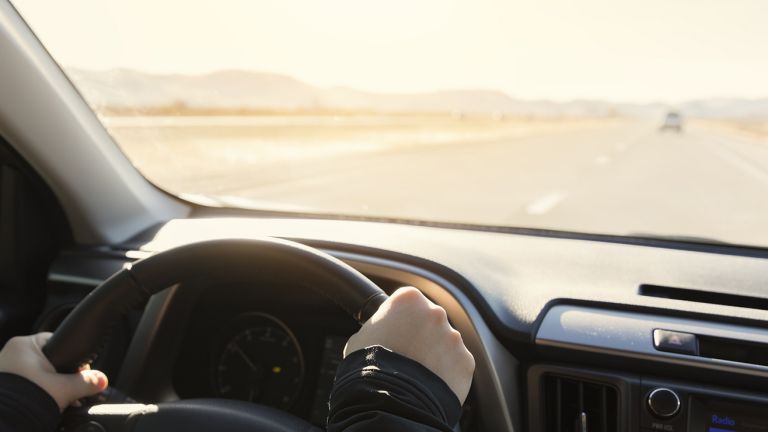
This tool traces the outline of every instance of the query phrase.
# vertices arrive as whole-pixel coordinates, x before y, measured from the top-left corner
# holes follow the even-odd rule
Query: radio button
[[[681,402],[679,396],[673,391],[667,388],[660,387],[655,389],[650,392],[647,398],[647,402],[648,408],[653,415],[659,418],[666,419],[674,417],[680,410]]]

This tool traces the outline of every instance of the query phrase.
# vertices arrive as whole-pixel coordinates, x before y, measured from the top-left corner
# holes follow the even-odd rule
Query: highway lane
[[[323,159],[283,162],[261,167],[247,166],[226,175],[179,187],[208,194],[244,198],[256,205],[320,212],[512,226],[559,229],[588,232],[708,238],[743,244],[768,244],[768,144],[721,130],[692,126],[681,134],[658,132],[654,122],[633,122],[564,130],[519,137],[417,147]]]
[[[574,230],[590,232],[608,232],[664,236],[703,237],[743,244],[768,244],[768,143],[744,140],[725,131],[715,131],[692,128],[682,135],[650,133],[641,136],[631,148],[607,165],[585,177],[584,181],[569,190],[569,196],[553,211],[539,217],[537,223],[552,227],[562,223],[570,223]]]

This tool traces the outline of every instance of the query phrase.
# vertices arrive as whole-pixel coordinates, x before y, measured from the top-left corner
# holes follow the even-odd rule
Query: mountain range
[[[703,117],[768,119],[768,98],[756,99],[715,99],[699,100],[671,105],[660,103],[636,104],[581,100],[566,102],[516,99],[501,91],[478,89],[465,89],[406,94],[390,94],[369,92],[343,87],[319,87],[308,84],[286,75],[236,70],[226,70],[201,75],[155,74],[126,69],[115,69],[104,71],[68,69],[69,76],[92,106],[99,108],[139,108],[181,105],[194,108],[217,109],[308,110],[360,110],[380,112],[432,112],[507,115],[552,116],[660,115],[671,109],[680,110],[686,115]]]

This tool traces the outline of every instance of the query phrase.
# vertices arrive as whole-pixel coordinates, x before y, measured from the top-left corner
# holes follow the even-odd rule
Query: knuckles
[[[413,287],[403,287],[395,291],[392,295],[389,300],[393,306],[400,307],[425,307],[428,305],[428,301],[420,291]]]
[[[404,319],[413,325],[414,337],[418,338],[417,334],[434,344],[434,348],[451,358],[452,364],[464,373],[471,374],[475,367],[475,359],[465,346],[461,333],[452,327],[449,322],[446,310],[442,307],[433,303],[428,299],[417,289],[413,287],[403,287],[394,292],[389,299],[388,312],[395,321]],[[353,336],[349,341],[349,346],[354,345],[357,337]]]
[[[458,331],[454,329],[450,329],[449,333],[448,334],[448,342],[454,345],[460,345],[464,346],[463,341],[461,334]]]
[[[24,346],[26,337],[20,336],[17,336],[13,337],[7,341],[6,346],[8,348],[14,349],[18,349]]]
[[[447,319],[447,315],[446,310],[439,306],[434,306],[429,308],[428,314],[432,321],[438,324],[443,324],[443,323],[447,324],[448,320]]]
[[[403,287],[394,292],[390,299],[392,308],[397,309],[406,310],[413,316],[417,316],[422,314],[426,316],[432,321],[438,323],[447,323],[447,313],[442,307],[433,303],[428,299],[417,289],[413,287]]]
[[[475,371],[476,363],[473,355],[467,349],[466,352],[466,365],[467,369],[470,373]]]

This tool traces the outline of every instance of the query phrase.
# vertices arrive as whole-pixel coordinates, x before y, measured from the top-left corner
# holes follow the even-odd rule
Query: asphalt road
[[[683,133],[659,132],[655,123],[637,122],[540,133],[532,136],[417,147],[331,158],[278,163],[267,167],[249,167],[189,186],[202,193],[246,198],[256,206],[309,211],[580,231],[584,232],[705,238],[741,244],[768,245],[768,142],[742,136],[724,129],[712,129],[690,126]]]

